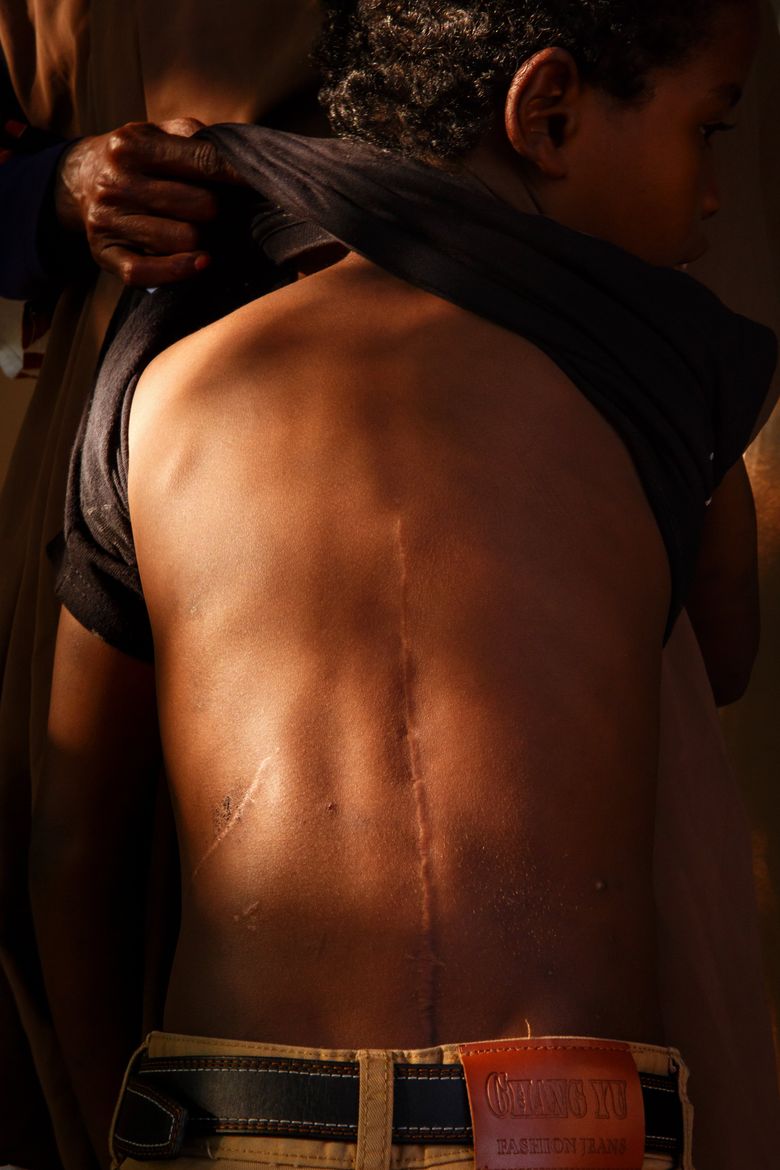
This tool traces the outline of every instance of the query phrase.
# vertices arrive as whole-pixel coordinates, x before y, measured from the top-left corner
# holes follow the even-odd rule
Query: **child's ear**
[[[507,136],[516,153],[533,163],[545,177],[553,179],[565,177],[567,170],[565,149],[577,128],[582,87],[577,66],[571,54],[561,48],[546,48],[525,61],[512,80],[505,104],[505,127]]]

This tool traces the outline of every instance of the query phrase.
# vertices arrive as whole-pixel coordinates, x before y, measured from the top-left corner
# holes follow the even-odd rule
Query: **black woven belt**
[[[256,1057],[178,1057],[149,1059],[141,1056],[129,1076],[114,1130],[115,1153],[142,1160],[176,1158],[186,1140],[214,1134],[227,1134],[356,1141],[359,1092],[359,1063]],[[470,1145],[472,1141],[471,1121],[464,1075],[461,1064],[395,1064],[394,1073],[393,1142],[398,1143]],[[646,1152],[670,1155],[679,1161],[683,1143],[683,1120],[676,1076],[640,1075],[645,1112]]]

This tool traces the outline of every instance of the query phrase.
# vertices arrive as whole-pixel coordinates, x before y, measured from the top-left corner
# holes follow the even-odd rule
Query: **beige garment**
[[[764,951],[778,1051],[778,1020],[780,1016],[780,719],[777,714],[780,703],[780,413],[778,409],[746,456],[756,500],[759,529],[759,557],[763,636],[752,682],[745,698],[722,712],[722,724],[730,754],[746,799],[751,822]],[[767,323],[780,335],[780,40],[776,19],[767,4],[759,60],[738,115],[740,130],[726,137],[722,145],[724,209],[708,227],[712,249],[694,270],[730,307]],[[780,369],[775,378],[775,393],[780,389]]]
[[[664,653],[656,853],[656,877],[662,1005],[668,1038],[684,1052],[691,1071],[690,1091],[696,1112],[694,1163],[703,1170],[731,1170],[739,1166],[768,1170],[777,1166],[780,1143],[780,1104],[770,1022],[780,1003],[780,928],[777,899],[780,888],[780,561],[780,412],[776,412],[747,455],[759,516],[763,628],[760,654],[748,697],[722,713],[723,740],[701,656],[686,615],[681,618]],[[780,330],[780,37],[768,3],[759,59],[738,114],[739,130],[718,144],[723,207],[717,218],[708,224],[711,250],[692,270],[731,307]],[[760,863],[761,934],[752,881],[751,830],[742,799],[745,794]],[[771,978],[769,1006],[762,967],[761,933]],[[773,395],[780,389],[778,370]]]
[[[0,40],[20,98],[32,122],[67,135],[104,132],[128,120],[191,115],[204,121],[246,118],[260,121],[311,80],[306,56],[317,29],[316,0],[234,0],[218,7],[205,0],[166,0],[163,20],[159,3],[143,0],[118,5],[107,0],[5,0],[0,8]],[[25,598],[37,591],[41,545],[61,529],[63,485],[68,453],[108,320],[120,288],[109,276],[101,275],[98,294],[78,288],[60,301],[38,387],[21,434],[3,495],[0,513],[0,552],[4,569],[0,602],[0,648],[23,615],[20,583]],[[29,731],[32,758],[38,755],[47,712],[49,633],[40,640],[33,669],[33,693],[41,699],[33,708]],[[5,665],[3,704],[10,701],[25,728],[27,705],[5,692],[18,672],[12,660]],[[44,562],[41,589],[49,596],[51,579]],[[37,606],[46,623],[46,600]],[[172,94],[182,94],[178,109]],[[170,59],[172,79],[164,71]],[[35,669],[40,659],[40,685]]]
[[[66,1170],[83,1170],[92,1164],[79,1116],[60,1062],[38,984],[35,953],[29,942],[29,914],[26,901],[26,848],[31,792],[44,744],[57,606],[54,599],[52,572],[44,554],[45,544],[61,530],[66,472],[69,454],[105,331],[121,288],[104,272],[95,284],[71,288],[60,298],[43,367],[14,452],[0,502],[0,656],[4,662],[0,700],[0,916],[8,923],[2,964],[12,985],[51,1108]],[[311,79],[306,57],[318,23],[316,0],[163,0],[1,0],[0,41],[19,99],[32,123],[67,136],[105,132],[125,122],[182,115],[209,120],[263,119]]]
[[[26,844],[30,814],[30,771],[39,766],[43,743],[57,611],[50,568],[43,555],[42,543],[61,528],[63,487],[72,439],[78,424],[82,402],[74,388],[89,386],[101,339],[116,299],[110,278],[101,278],[89,292],[73,288],[64,293],[56,312],[45,367],[57,374],[38,381],[8,473],[0,506],[0,563],[4,564],[0,595],[0,632],[5,660],[0,718],[0,873],[4,911],[16,920],[12,943],[3,953],[3,968],[14,993],[53,1118],[60,1148],[74,1150],[73,1166],[88,1167],[91,1162],[68,1081],[60,1062],[46,1007],[40,995],[36,956],[25,921],[29,916],[26,892]]]
[[[655,888],[658,916],[661,999],[666,1038],[683,1052],[691,1074],[690,1095],[695,1109],[694,1164],[702,1170],[775,1170],[780,1146],[780,1114],[750,862],[750,838],[741,796],[727,758],[709,682],[690,622],[683,612],[664,651],[661,696],[661,732],[655,862]]]
[[[728,745],[723,743],[709,684],[690,623],[683,614],[664,653],[656,856],[656,895],[658,908],[661,991],[667,1035],[684,1051],[691,1071],[691,1094],[696,1112],[694,1163],[703,1170],[770,1170],[778,1164],[780,1109],[769,1019],[780,1003],[780,928],[777,899],[780,888],[780,556],[780,412],[775,412],[747,455],[758,508],[763,621],[762,642],[753,682],[745,699],[720,714]],[[780,331],[780,38],[773,15],[767,3],[759,59],[737,115],[740,129],[717,145],[723,210],[707,225],[711,251],[691,270],[733,308]],[[768,1006],[762,968],[761,941],[752,880],[750,826],[741,797],[745,793],[760,862],[761,926],[771,980]],[[774,396],[780,388],[780,371],[776,372]],[[731,752],[736,778],[726,754]]]
[[[205,122],[228,120],[260,121],[313,79],[306,57],[319,25],[317,0],[227,0],[220,4],[199,0],[128,0],[120,4],[112,0],[4,0],[0,9],[0,43],[6,56],[16,93],[31,122],[64,135],[105,132],[129,120],[193,116]]]

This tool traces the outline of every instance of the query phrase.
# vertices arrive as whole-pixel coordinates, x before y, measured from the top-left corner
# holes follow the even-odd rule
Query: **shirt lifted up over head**
[[[286,254],[278,241],[279,232],[300,233],[302,247],[334,239],[400,278],[527,338],[547,354],[617,432],[631,455],[665,545],[672,579],[667,637],[690,589],[701,530],[710,496],[751,440],[767,394],[776,360],[776,342],[772,332],[736,314],[685,273],[653,267],[606,242],[575,232],[542,216],[524,215],[477,189],[473,182],[362,144],[301,138],[257,127],[229,125],[202,130],[261,197],[282,209],[264,253],[255,250],[247,268],[250,227],[229,260],[193,285],[160,290],[137,308],[106,355],[73,457],[58,594],[79,622],[119,649],[144,659],[153,657],[152,637],[135,559],[127,497],[128,418],[136,379],[152,358],[175,341],[292,277],[268,258]]]

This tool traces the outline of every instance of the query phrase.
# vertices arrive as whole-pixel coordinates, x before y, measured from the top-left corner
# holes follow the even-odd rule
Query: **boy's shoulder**
[[[152,412],[195,408],[200,394],[227,390],[249,361],[270,360],[281,348],[288,348],[294,339],[289,335],[293,317],[279,301],[288,290],[284,289],[258,298],[179,340],[156,356],[141,373],[134,393],[133,412],[139,412],[142,403],[144,411]]]
[[[134,392],[133,412],[156,414],[172,410],[193,411],[202,396],[212,405],[226,404],[225,396],[267,379],[277,368],[311,367],[319,348],[331,348],[351,335],[366,335],[367,302],[376,299],[378,286],[390,284],[404,287],[412,296],[418,291],[367,263],[373,277],[367,282],[365,271],[358,273],[342,263],[281,287],[255,299],[182,338],[155,357],[142,372]]]

